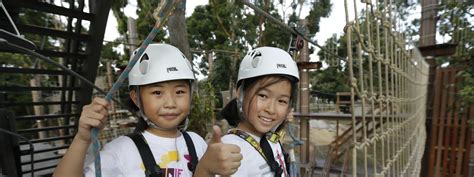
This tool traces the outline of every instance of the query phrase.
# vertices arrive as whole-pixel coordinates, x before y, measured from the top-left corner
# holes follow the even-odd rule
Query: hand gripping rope
[[[162,0],[156,9],[153,15],[156,21],[155,25],[144,41],[141,45],[137,53],[131,60],[125,69],[121,74],[118,79],[113,85],[111,89],[107,94],[105,98],[108,101],[110,101],[114,92],[122,85],[123,81],[127,78],[130,71],[138,60],[139,58],[154,38],[178,2],[178,0]],[[91,134],[91,140],[93,141],[92,145],[94,157],[95,171],[96,177],[101,177],[100,150],[98,138],[99,131],[97,128],[93,128]]]

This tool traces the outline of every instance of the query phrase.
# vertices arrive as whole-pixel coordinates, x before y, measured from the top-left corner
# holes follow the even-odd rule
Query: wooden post
[[[436,23],[437,9],[438,5],[437,0],[422,0],[421,3],[422,9],[420,31],[420,46],[427,46],[436,44]],[[434,95],[434,81],[436,70],[436,64],[433,57],[429,58],[427,57],[426,61],[429,65],[428,91],[427,92],[427,107],[426,114],[427,118],[426,122],[427,132],[427,139],[426,144],[430,146],[433,137],[431,127],[435,120],[432,119],[434,110],[433,105],[434,98],[440,96]],[[424,154],[422,160],[422,167],[421,171],[420,176],[433,176],[432,166],[429,166],[435,162],[429,162],[430,158],[430,149],[435,147],[425,146]]]
[[[300,137],[305,143],[301,146],[300,153],[300,160],[302,164],[310,164],[309,160],[310,150],[309,132],[310,130],[309,123],[309,119],[303,116],[300,122]],[[306,115],[309,113],[309,78],[307,69],[300,69],[300,109],[301,114]],[[308,42],[304,41],[303,47],[301,51],[301,55],[300,62],[305,62],[309,61],[309,51]],[[304,30],[304,34],[308,32],[307,26],[308,22],[305,18],[300,21],[301,28],[302,26]],[[306,167],[302,166],[301,175],[304,177],[306,176],[306,171],[311,169],[310,165]]]
[[[136,40],[138,39],[138,36],[136,32],[136,21],[132,17],[128,17],[127,26],[128,31],[129,33],[128,40],[130,52],[132,52],[136,49],[138,45]]]

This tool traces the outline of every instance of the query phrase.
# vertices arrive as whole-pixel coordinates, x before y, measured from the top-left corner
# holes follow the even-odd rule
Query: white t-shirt
[[[102,176],[107,177],[145,177],[144,165],[138,150],[132,139],[126,136],[121,136],[106,144],[100,153],[101,157],[101,164]],[[157,136],[145,130],[143,134],[153,154],[155,161],[159,164],[166,177],[191,177],[192,173],[188,168],[188,164],[191,160],[183,134],[176,138],[166,138]],[[207,144],[200,136],[193,132],[188,132],[194,144],[198,159],[202,157],[207,148]],[[85,176],[90,177],[95,176],[95,170],[93,158],[88,155],[85,162],[84,169]]]
[[[238,168],[237,172],[232,175],[234,177],[273,177],[276,175],[271,171],[270,167],[260,153],[249,143],[240,137],[234,134],[227,134],[221,138],[222,143],[238,145],[241,149],[241,153],[243,157],[241,162],[241,166]],[[267,140],[271,146],[275,160],[278,164],[284,168],[284,172],[281,177],[289,177],[289,176],[286,170],[285,161],[283,153],[281,147],[279,143],[273,143]],[[257,142],[260,142],[260,137],[258,137],[249,133]]]

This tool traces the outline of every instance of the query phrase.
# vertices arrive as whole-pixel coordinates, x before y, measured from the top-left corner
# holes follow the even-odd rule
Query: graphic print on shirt
[[[282,168],[284,172],[284,176],[287,177],[289,177],[289,175],[286,169],[285,162],[284,162],[282,153],[280,153],[277,149],[277,156],[278,162]]]
[[[178,155],[178,151],[174,151],[169,151],[168,152],[163,154],[159,159],[160,159],[160,162],[158,164],[160,167],[160,177],[182,177],[183,175],[183,171],[185,171],[181,168],[167,168],[170,163],[177,162],[179,159]],[[141,163],[140,168],[144,171],[145,169],[144,165],[145,164]],[[190,164],[190,159],[186,158],[186,159]],[[189,156],[190,155],[186,154],[185,157]]]

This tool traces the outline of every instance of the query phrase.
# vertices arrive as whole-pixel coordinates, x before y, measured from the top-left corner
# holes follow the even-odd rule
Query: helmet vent
[[[140,71],[142,74],[146,74],[148,70],[149,60],[149,58],[147,54],[146,53],[141,57],[139,65]]]
[[[257,67],[259,64],[260,58],[262,55],[260,51],[257,51],[256,50],[252,51],[249,55],[251,56],[252,60],[251,64],[253,68],[257,68]]]

